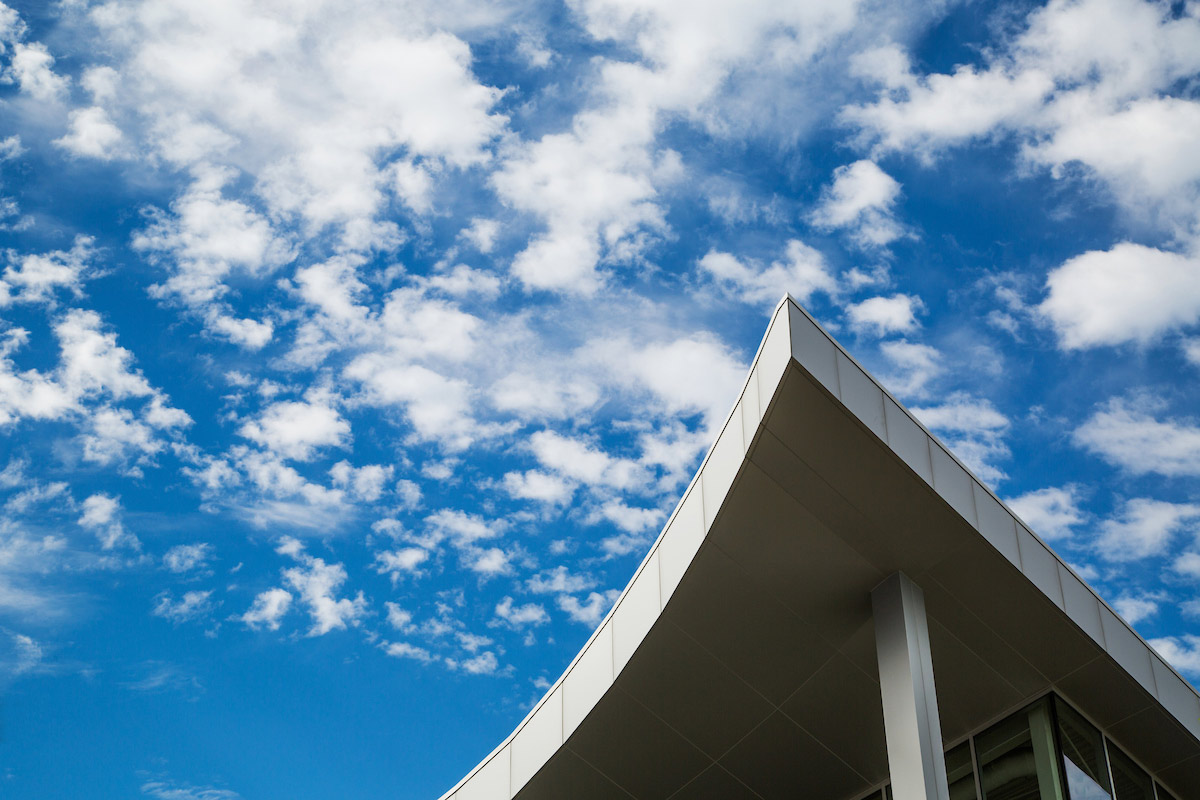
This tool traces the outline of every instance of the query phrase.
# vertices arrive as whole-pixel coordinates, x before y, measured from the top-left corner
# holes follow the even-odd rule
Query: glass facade
[[[1062,699],[1052,694],[1035,702],[945,752],[950,800],[1177,800],[1113,742]],[[891,800],[890,786],[884,785],[859,800]]]

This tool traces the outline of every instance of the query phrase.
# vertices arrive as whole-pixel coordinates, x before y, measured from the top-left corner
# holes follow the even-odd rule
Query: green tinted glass
[[[1148,774],[1139,767],[1117,747],[1110,742],[1108,748],[1108,753],[1111,766],[1115,797],[1119,800],[1154,800],[1153,783]]]
[[[978,800],[976,792],[974,773],[969,742],[964,742],[946,753],[945,758],[950,800]]]
[[[1065,703],[1056,700],[1059,738],[1064,758],[1063,764],[1068,786],[1070,800],[1107,800],[1111,797],[1102,736],[1099,731]]]
[[[984,800],[1061,800],[1062,795],[1049,703],[1043,700],[1012,716],[976,737],[976,751]]]

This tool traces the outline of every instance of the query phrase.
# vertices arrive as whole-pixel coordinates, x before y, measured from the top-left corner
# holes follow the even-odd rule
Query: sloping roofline
[[[509,736],[448,792],[441,800],[492,800],[513,798],[569,737],[613,683],[660,614],[708,534],[791,362],[795,361],[984,538],[1186,730],[1200,740],[1200,694],[1126,623],[1085,581],[879,383],[788,294],[778,303],[736,403],[682,498],[622,594],[559,679]]]

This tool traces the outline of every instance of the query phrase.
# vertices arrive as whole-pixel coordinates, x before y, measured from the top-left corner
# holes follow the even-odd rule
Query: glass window
[[[1059,737],[1064,758],[1064,770],[1068,786],[1070,800],[1107,800],[1111,797],[1102,736],[1099,731],[1063,702],[1056,701]]]
[[[1108,754],[1110,762],[1115,796],[1118,800],[1154,800],[1152,779],[1126,755],[1109,741],[1108,746]]]
[[[964,742],[946,753],[945,758],[950,800],[978,800],[976,792],[974,773],[969,742]]]
[[[1062,800],[1061,782],[1048,700],[1042,700],[997,724],[976,738],[976,751],[984,800]]]

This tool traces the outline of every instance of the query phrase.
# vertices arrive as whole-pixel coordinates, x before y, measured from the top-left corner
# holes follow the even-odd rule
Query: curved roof
[[[564,797],[849,797],[886,779],[887,769],[869,593],[872,586],[901,569],[924,588],[944,740],[951,744],[1028,698],[1052,688],[1070,698],[1177,794],[1200,797],[1200,696],[1062,560],[788,296],[777,306],[736,405],[679,504],[615,605],[556,683],[508,737],[448,793],[443,800],[501,800]]]

